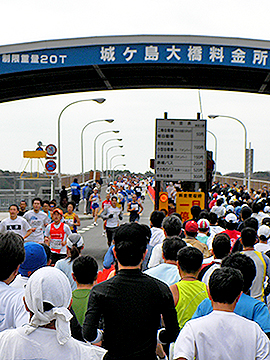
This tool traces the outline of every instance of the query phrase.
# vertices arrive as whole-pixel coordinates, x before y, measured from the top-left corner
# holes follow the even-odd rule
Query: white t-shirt
[[[211,226],[210,224],[210,235],[207,241],[207,245],[209,250],[213,249],[212,248],[212,243],[215,236],[215,235],[224,231],[225,231],[225,229],[217,225],[213,225]]]
[[[174,355],[173,360],[182,357],[188,360],[193,360],[196,355],[196,360],[241,360],[270,359],[269,350],[270,352],[270,343],[268,338],[256,322],[247,319],[232,312],[218,311],[213,311],[210,314],[187,322],[176,340],[174,348]]]
[[[10,286],[14,288],[21,289],[25,289],[25,287],[28,281],[29,277],[22,276],[21,274],[18,274],[12,283],[10,283]]]
[[[106,352],[107,351],[100,347],[83,343],[71,337],[63,346],[59,344],[56,337],[56,332],[54,329],[44,328],[38,328],[29,335],[25,335],[25,327],[19,327],[21,328],[9,330],[0,333],[0,348],[1,360],[53,360],[57,359],[74,360],[101,360]]]
[[[265,253],[266,252],[270,250],[270,244],[266,243],[268,244],[262,243],[258,243],[254,245],[254,249],[257,251]]]
[[[54,224],[54,227],[57,229],[59,228],[62,223],[61,222],[57,225],[55,225],[55,223],[48,224],[45,230],[45,235],[46,237],[50,237],[50,232],[52,224]],[[72,231],[71,233],[70,227],[66,224],[64,224],[64,237],[63,241],[66,241],[67,236],[71,235]],[[66,245],[65,245],[61,247],[60,254],[67,254],[67,252]],[[51,247],[53,238],[52,240],[51,238],[50,247]],[[56,247],[54,246],[54,248],[58,248]]]
[[[121,209],[118,207],[117,207],[110,206],[106,208],[104,214],[106,217],[107,218],[106,227],[111,228],[117,227],[119,224],[119,215],[121,215]],[[114,216],[110,218],[108,216],[112,214]]]
[[[29,210],[23,217],[26,219],[29,224],[31,228],[36,228],[36,230],[29,235],[26,239],[26,241],[31,241],[41,243],[39,242],[44,242],[44,235],[45,225],[49,223],[50,223],[50,221],[46,213],[40,211],[37,213],[33,211],[35,210]]]
[[[5,233],[9,231],[13,231],[13,232],[18,234],[24,237],[29,229],[31,229],[30,225],[28,223],[23,217],[17,216],[16,219],[12,220],[10,217],[5,219],[1,221],[0,226],[0,233]]]
[[[164,243],[163,242],[164,238],[165,240],[165,235],[163,229],[154,227],[152,227],[151,230],[151,237],[149,243],[149,245],[154,247],[155,246],[158,244]]]
[[[24,289],[17,289],[12,287],[1,281],[0,282],[0,332],[6,329],[15,328],[21,326],[29,321],[29,314],[26,310],[24,303],[23,304]],[[3,359],[2,355],[0,350],[1,357],[0,355],[1,360]]]
[[[156,266],[164,262],[162,255],[162,247],[163,243],[162,243],[155,245],[152,251],[150,259],[148,264],[148,268],[151,268]]]

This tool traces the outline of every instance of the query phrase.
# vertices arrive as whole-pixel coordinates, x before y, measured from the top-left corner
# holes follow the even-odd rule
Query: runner
[[[137,201],[137,195],[133,194],[132,197],[132,201],[129,203],[128,204],[127,211],[130,212],[129,222],[133,222],[137,221],[138,222],[140,217],[139,216],[140,212],[141,214],[143,210],[143,207],[139,201]]]
[[[67,253],[66,245],[67,241],[66,242],[66,237],[70,235],[71,233],[70,227],[62,222],[63,213],[61,209],[56,208],[53,212],[52,216],[53,222],[46,227],[45,232],[45,243],[50,247],[52,254],[51,253],[52,264],[55,264],[57,260],[61,259],[66,257]]]
[[[115,232],[117,228],[119,225],[119,220],[122,220],[122,214],[121,210],[117,205],[117,198],[118,197],[114,196],[111,199],[111,204],[110,206],[105,208],[104,212],[100,216],[105,220],[107,220],[106,225],[106,230],[107,236],[108,246],[111,246],[112,240],[113,242]]]
[[[102,212],[103,213],[106,208],[108,208],[111,204],[111,198],[109,193],[106,194],[106,198],[102,203],[102,208],[99,213],[100,216]],[[102,236],[105,236],[106,232],[106,224],[107,220],[104,220],[103,223],[103,229]]]
[[[69,226],[72,233],[77,233],[77,227],[80,226],[80,220],[77,214],[74,213],[74,210],[75,206],[74,202],[69,202],[67,206],[67,213],[64,214],[64,222]]]
[[[78,180],[75,178],[73,183],[70,185],[71,191],[71,195],[72,201],[74,201],[76,205],[76,211],[78,211],[78,209],[80,198],[80,193],[81,189],[79,183],[78,185]]]
[[[28,223],[23,217],[19,216],[18,215],[19,209],[17,205],[16,204],[12,204],[11,206],[10,204],[9,211],[10,217],[5,219],[1,221],[0,226],[0,233],[5,233],[9,231],[12,231],[22,236],[24,239],[28,237],[32,232],[33,231]]]
[[[42,204],[42,200],[39,198],[34,198],[32,202],[33,208],[33,210],[31,210],[27,211],[25,215],[23,216],[27,221],[32,229],[32,233],[27,237],[27,241],[31,241],[40,243],[44,242],[44,234],[45,228],[50,221],[48,218],[47,214],[41,211]]]
[[[19,211],[18,216],[22,216],[28,211],[27,208],[27,204],[25,200],[21,200],[19,207]]]
[[[89,200],[91,203],[91,207],[93,211],[94,225],[94,226],[98,226],[97,221],[99,209],[99,204],[101,201],[100,195],[98,193],[98,188],[96,187],[92,190],[95,191],[91,195],[89,199]]]
[[[44,200],[43,203],[42,211],[47,215],[50,223],[52,222],[52,220],[50,208],[50,202],[48,200]]]

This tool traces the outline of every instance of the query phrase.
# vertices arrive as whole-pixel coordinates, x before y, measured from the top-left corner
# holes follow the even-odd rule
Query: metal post
[[[81,133],[81,166],[82,178],[82,182],[85,182],[84,164],[84,158],[83,151],[84,147],[83,140],[83,134],[85,129],[90,125],[94,123],[99,122],[105,121],[111,123],[115,120],[111,119],[102,119],[100,120],[95,120],[88,123],[82,128]]]
[[[247,182],[246,165],[246,158],[247,140],[247,131],[246,127],[243,122],[236,118],[231,116],[223,115],[208,115],[209,118],[214,119],[218,117],[223,117],[232,119],[236,121],[241,124],[244,130],[244,165],[244,184],[245,186]]]
[[[99,136],[103,135],[103,134],[112,132],[114,133],[118,133],[121,131],[117,130],[106,130],[108,131],[104,131],[100,133],[95,137],[94,142],[94,171],[93,180],[96,180],[96,172],[97,168],[96,163],[96,142]]]
[[[62,187],[61,176],[61,150],[60,145],[61,141],[60,136],[60,123],[61,117],[64,111],[69,107],[77,103],[89,101],[94,101],[100,104],[104,102],[107,99],[102,98],[98,98],[96,99],[84,99],[75,101],[70,103],[63,108],[60,113],[58,119],[58,175],[59,185],[60,189]]]

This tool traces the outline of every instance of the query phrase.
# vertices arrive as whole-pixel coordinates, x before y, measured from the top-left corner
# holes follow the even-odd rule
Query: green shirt
[[[73,300],[72,307],[74,311],[78,321],[82,327],[83,324],[88,305],[88,301],[91,289],[77,289],[72,292],[72,296]]]
[[[206,298],[208,298],[207,288],[205,284],[198,280],[192,281],[187,281],[183,280],[176,283],[178,289],[179,295],[179,299],[176,306],[177,317],[180,329],[181,330],[184,326],[187,321],[191,319],[196,310],[198,305]]]

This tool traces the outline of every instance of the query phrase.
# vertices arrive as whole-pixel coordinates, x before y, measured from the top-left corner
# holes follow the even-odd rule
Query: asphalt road
[[[108,248],[106,236],[102,236],[103,226],[103,221],[100,217],[98,220],[98,226],[93,226],[93,219],[81,219],[81,225],[77,231],[83,236],[85,242],[85,246],[82,252],[84,254],[88,254],[94,257],[97,261],[100,269],[102,269],[102,264],[104,256]],[[149,196],[147,195],[145,200],[142,204],[144,208],[140,218],[140,223],[149,225],[149,221],[150,215],[154,208],[153,203]],[[123,219],[121,222],[121,224],[129,221],[129,215],[126,211],[126,204]],[[106,196],[101,196],[103,201]]]

